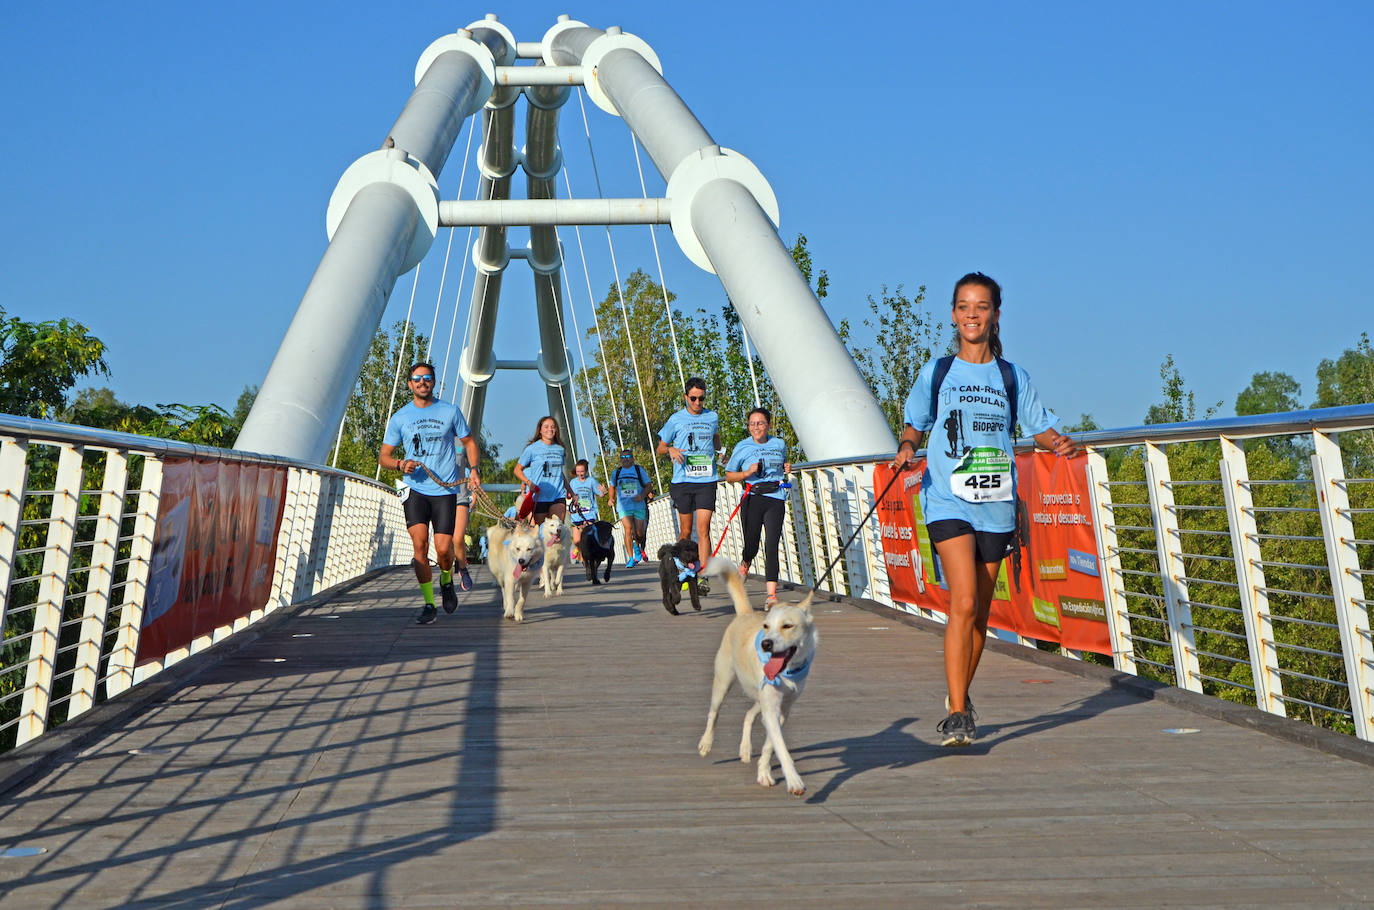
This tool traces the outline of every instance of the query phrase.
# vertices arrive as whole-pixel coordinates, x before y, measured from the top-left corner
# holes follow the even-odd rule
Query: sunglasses
[[[693,402],[704,401],[706,396],[702,395],[693,396],[689,395],[686,400]]]
[[[435,379],[434,374],[410,375],[410,381],[420,383],[424,382],[433,383]]]

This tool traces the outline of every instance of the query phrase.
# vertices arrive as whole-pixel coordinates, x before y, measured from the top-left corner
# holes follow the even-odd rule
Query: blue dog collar
[[[774,679],[770,680],[764,675],[760,684],[760,689],[767,685],[781,688],[784,678],[798,685],[803,684],[808,676],[812,660],[808,659],[805,663],[798,665],[788,664]],[[754,641],[756,656],[762,666],[766,665],[771,655],[762,649],[761,645],[766,631],[761,627]]]
[[[673,560],[678,569],[678,582],[684,582],[691,578],[697,577],[697,569],[692,565],[684,565],[677,557],[673,557]]]

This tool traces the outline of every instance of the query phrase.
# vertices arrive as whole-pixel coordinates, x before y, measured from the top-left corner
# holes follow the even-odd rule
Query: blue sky
[[[784,239],[805,232],[818,265],[830,273],[832,318],[859,320],[883,285],[928,286],[942,318],[953,279],[974,268],[996,276],[1006,288],[1002,328],[1008,355],[1026,365],[1046,401],[1068,420],[1088,411],[1104,426],[1135,425],[1159,395],[1159,363],[1171,353],[1202,404],[1224,401],[1224,414],[1256,370],[1291,372],[1311,401],[1318,361],[1339,354],[1374,326],[1370,253],[1374,231],[1374,82],[1367,63],[1374,13],[1370,3],[1051,3],[641,4],[466,6],[454,3],[245,3],[205,6],[170,2],[5,4],[0,12],[0,115],[8,130],[0,151],[2,306],[23,318],[75,317],[109,344],[110,385],[129,402],[233,402],[245,384],[259,383],[325,247],[324,206],[342,170],[381,142],[412,89],[415,60],[434,38],[495,11],[521,40],[538,40],[561,11],[601,27],[618,24],[654,46],[669,80],[718,142],[754,159],[779,197]],[[498,376],[489,398],[490,427],[511,456],[545,407],[537,386]],[[625,125],[589,106],[590,127],[606,195],[640,194]],[[685,308],[717,308],[724,296],[714,278],[689,263],[662,228],[665,280]],[[524,359],[520,328],[532,319],[531,285],[515,262],[505,285],[497,356]],[[595,193],[578,106],[564,108],[562,142],[576,195]],[[426,332],[433,323],[448,233],[441,232],[415,286],[415,317]],[[621,269],[655,269],[646,227],[615,230]],[[612,279],[604,234],[584,229],[593,292],[601,297]],[[444,199],[474,189],[462,134],[440,182]],[[465,231],[456,239],[438,319],[442,345],[454,307]],[[572,275],[572,304],[583,328],[591,313],[579,262]],[[413,276],[399,280],[385,321],[404,317]],[[649,193],[661,196],[664,181],[650,169]],[[460,338],[472,270],[461,298]]]

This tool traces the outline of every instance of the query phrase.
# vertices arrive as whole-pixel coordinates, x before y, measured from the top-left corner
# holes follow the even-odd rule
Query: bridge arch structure
[[[418,59],[415,88],[380,149],[364,155],[346,170],[330,200],[327,219],[330,243],[301,301],[235,447],[316,463],[326,460],[352,388],[397,278],[420,262],[441,226],[480,226],[471,254],[476,270],[466,344],[461,357],[461,408],[474,431],[482,426],[488,384],[499,369],[537,369],[546,386],[550,412],[574,425],[569,364],[561,329],[563,301],[558,278],[563,258],[555,231],[557,225],[668,224],[688,259],[718,275],[757,349],[806,451],[820,458],[842,458],[891,449],[895,444],[882,411],[776,230],[778,201],[760,170],[744,156],[719,145],[664,78],[660,62],[647,42],[618,28],[597,29],[563,15],[538,42],[521,42],[491,15],[432,43]],[[664,199],[557,199],[554,181],[562,165],[557,133],[559,109],[579,84],[599,108],[622,117],[668,185]],[[497,360],[492,345],[504,273],[512,258],[524,258],[534,274],[540,351],[534,359]],[[440,200],[436,182],[466,119],[482,114],[477,200]],[[526,98],[526,147],[513,146],[516,101]],[[508,225],[530,226],[529,248],[514,252],[505,237]],[[511,200],[511,181],[517,167],[525,171],[528,199]]]

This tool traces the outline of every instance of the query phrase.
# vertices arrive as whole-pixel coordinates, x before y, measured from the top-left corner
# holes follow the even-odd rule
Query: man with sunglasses
[[[429,625],[437,618],[429,554],[429,527],[433,524],[434,542],[440,568],[440,589],[445,613],[454,613],[458,604],[453,572],[456,562],[459,581],[464,591],[472,589],[463,540],[468,521],[470,490],[480,489],[478,446],[460,409],[434,397],[435,370],[432,364],[422,362],[411,365],[408,382],[414,400],[396,411],[388,422],[378,460],[381,466],[405,474],[401,496],[408,530],[414,546],[413,565],[425,602],[415,622]],[[454,445],[455,437],[462,445],[467,471],[466,484],[460,478],[460,457]],[[397,458],[396,447],[403,446],[405,457]]]
[[[715,507],[717,480],[716,451],[721,447],[718,429],[718,414],[705,408],[706,386],[700,377],[686,379],[684,390],[685,407],[672,415],[660,431],[656,454],[669,456],[674,463],[670,495],[679,517],[680,531],[679,539],[689,539],[695,522],[700,565],[705,566],[712,551],[710,526]],[[698,590],[705,593],[704,580],[698,580]]]

